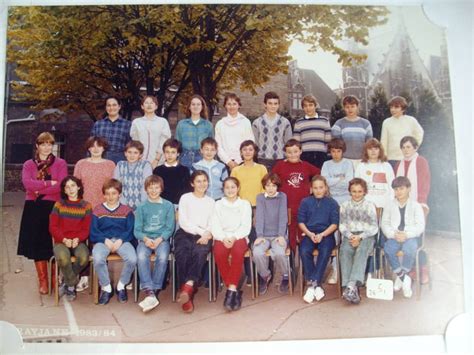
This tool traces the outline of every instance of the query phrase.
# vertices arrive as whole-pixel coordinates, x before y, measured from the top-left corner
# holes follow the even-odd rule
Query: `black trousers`
[[[176,261],[178,286],[179,287],[188,281],[194,281],[195,285],[197,286],[201,279],[202,271],[203,267],[206,262],[208,253],[211,251],[212,245],[212,241],[207,241],[209,242],[205,245],[195,243],[200,237],[199,235],[195,235],[188,233],[181,229],[176,232],[174,239],[174,253]]]
[[[330,159],[327,153],[321,152],[303,152],[301,155],[301,160],[308,162],[313,165],[321,169],[324,162]]]

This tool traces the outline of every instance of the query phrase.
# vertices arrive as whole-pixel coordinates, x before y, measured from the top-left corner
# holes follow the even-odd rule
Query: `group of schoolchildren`
[[[145,313],[159,305],[158,294],[164,286],[170,250],[176,258],[179,299],[183,312],[192,312],[194,295],[203,281],[203,268],[211,251],[226,288],[224,307],[229,311],[239,310],[242,303],[241,279],[244,267],[244,257],[249,247],[260,278],[258,293],[265,294],[274,275],[279,272],[278,291],[284,294],[289,290],[289,272],[285,251],[299,248],[306,287],[303,299],[308,303],[321,300],[325,294],[322,285],[327,265],[332,265],[328,283],[335,283],[336,260],[330,262],[332,250],[340,243],[341,283],[344,289],[343,298],[354,305],[360,302],[359,287],[365,283],[369,255],[373,251],[380,228],[386,240],[384,247],[385,254],[396,276],[394,290],[403,289],[404,297],[412,297],[411,284],[415,253],[425,226],[424,206],[429,192],[429,170],[426,160],[416,153],[424,132],[413,117],[405,115],[406,100],[398,96],[390,101],[391,117],[384,121],[381,143],[373,137],[370,122],[358,116],[358,98],[346,96],[342,102],[347,115],[331,127],[328,119],[316,114],[317,100],[310,94],[301,100],[305,116],[297,120],[292,131],[290,121],[278,114],[280,102],[277,93],[269,92],[264,96],[265,114],[251,122],[238,111],[242,103],[236,94],[227,94],[223,102],[228,114],[216,123],[215,134],[205,115],[205,102],[197,95],[193,96],[187,109],[191,118],[179,121],[174,139],[167,132],[160,147],[153,138],[158,134],[146,125],[152,121],[132,122],[131,137],[124,149],[125,159],[114,164],[102,157],[108,143],[100,136],[91,137],[86,144],[91,158],[108,165],[93,164],[85,170],[86,159],[77,162],[74,176],[68,176],[61,181],[61,200],[56,203],[50,216],[50,231],[55,241],[54,252],[63,276],[61,291],[69,300],[75,299],[78,277],[88,263],[89,250],[85,243],[88,237],[92,247],[93,261],[101,289],[99,304],[107,304],[116,292],[118,302],[127,302],[127,288],[136,264],[144,299],[139,304]],[[117,253],[124,261],[118,284],[111,285],[106,259],[110,253]],[[156,98],[146,98],[142,107],[151,118],[156,108]],[[70,250],[77,257],[75,263],[70,262]],[[396,256],[399,250],[404,251],[401,260]],[[319,250],[316,260],[313,255],[314,248]],[[150,263],[151,254],[155,254],[155,263]],[[270,269],[269,254],[275,267]]]

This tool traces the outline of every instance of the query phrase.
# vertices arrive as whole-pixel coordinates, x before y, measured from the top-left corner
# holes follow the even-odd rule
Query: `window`
[[[57,157],[63,158],[64,160],[65,154],[65,135],[60,133],[54,132],[55,142],[52,153]]]

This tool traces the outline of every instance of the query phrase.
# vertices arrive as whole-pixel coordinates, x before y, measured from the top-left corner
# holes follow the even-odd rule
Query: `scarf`
[[[411,185],[412,185],[410,193],[410,199],[417,202],[418,194],[418,190],[417,173],[416,169],[417,165],[417,159],[419,154],[415,152],[415,154],[410,158],[401,160],[395,176],[403,176],[407,177],[410,181]],[[407,171],[405,171],[405,164],[408,163]]]
[[[47,158],[45,160],[41,160],[40,161],[39,156],[35,159],[35,163],[37,166],[37,179],[43,181],[47,180],[51,180],[51,174],[50,167],[54,164],[55,158],[54,154],[49,154]]]

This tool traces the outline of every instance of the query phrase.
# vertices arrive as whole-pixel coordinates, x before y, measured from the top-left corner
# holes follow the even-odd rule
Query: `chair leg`
[[[304,294],[305,282],[304,277],[304,273],[302,263],[300,259],[299,258],[299,263],[298,272],[299,276],[298,277],[300,284],[300,292],[301,298]]]
[[[251,288],[252,300],[254,300],[256,299],[255,284],[255,276],[253,263],[252,258],[250,253],[249,260],[249,261],[251,280]]]
[[[289,286],[289,290],[291,297],[293,294],[293,272],[291,262],[291,255],[288,255],[287,259],[288,267],[288,274]]]
[[[212,252],[209,252],[208,257],[208,281],[209,285],[208,286],[208,302],[212,302],[213,300],[213,288],[212,283],[213,285],[212,278]]]
[[[52,264],[51,265],[54,269],[54,276],[55,280],[54,291],[55,305],[58,306],[59,304],[59,272],[57,263]]]
[[[96,273],[94,269],[93,276],[92,284],[93,290],[93,295],[94,303],[97,304],[98,304],[99,296],[99,286],[97,273]]]
[[[171,281],[172,297],[172,301],[175,302],[176,302],[176,263],[174,255],[173,254],[173,258],[171,260]]]
[[[54,259],[55,261],[55,257],[54,255],[49,259],[48,264],[48,270],[47,274],[48,280],[48,294],[51,295],[53,291],[52,286],[52,280],[54,276],[53,263]]]
[[[92,291],[92,282],[93,268],[93,264],[90,259],[89,262],[89,289],[88,291],[90,296],[93,292]]]
[[[421,250],[417,250],[415,258],[416,279],[416,292],[417,300],[420,300],[421,296],[421,281],[419,257],[419,251]]]
[[[338,297],[341,298],[342,296],[341,287],[342,289],[342,284],[340,268],[340,264],[339,253],[338,249],[336,249],[336,268],[337,282],[336,284],[338,293]]]
[[[138,302],[139,290],[139,284],[138,275],[137,266],[135,266],[133,277],[134,277],[134,302],[136,303]]]

